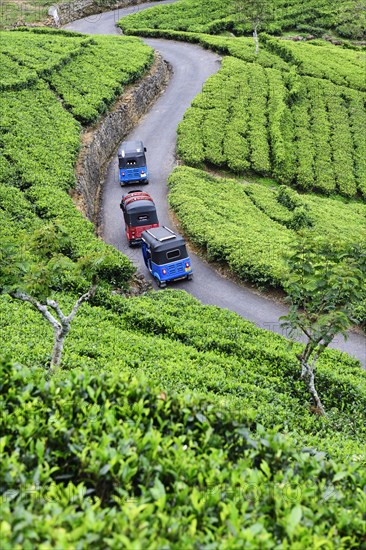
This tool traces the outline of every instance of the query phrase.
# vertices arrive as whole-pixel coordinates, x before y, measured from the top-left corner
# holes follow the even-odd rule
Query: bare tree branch
[[[68,323],[70,323],[76,314],[81,304],[89,300],[94,296],[97,288],[97,284],[93,284],[93,285],[89,290],[89,291],[80,297],[75,304],[70,314],[65,318]]]
[[[32,297],[24,292],[19,291],[15,291],[11,293],[10,292],[10,296],[16,299],[31,303],[43,316],[49,323],[53,326],[54,330],[59,330],[62,328],[60,323],[48,310],[46,306],[40,303]]]
[[[47,305],[55,310],[62,324],[63,323],[68,320],[61,310],[57,301],[49,299],[47,299]]]

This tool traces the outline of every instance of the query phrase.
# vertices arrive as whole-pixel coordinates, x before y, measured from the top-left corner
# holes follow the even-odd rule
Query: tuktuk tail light
[[[189,268],[190,266],[189,262],[186,262],[185,265],[186,268]]]
[[[142,170],[140,174],[142,175],[140,176],[146,176],[146,174],[144,170]]]
[[[125,172],[122,172],[122,176],[125,176]]]
[[[162,270],[162,274],[165,275],[167,274],[167,271],[164,267]]]

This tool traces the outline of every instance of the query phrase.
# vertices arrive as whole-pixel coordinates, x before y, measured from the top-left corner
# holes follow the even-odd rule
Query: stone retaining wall
[[[91,222],[97,225],[100,198],[107,165],[113,155],[117,153],[118,145],[137,123],[140,117],[147,112],[150,107],[167,85],[171,74],[171,69],[167,62],[163,60],[160,54],[156,52],[154,63],[149,73],[138,82],[130,86],[108,114],[94,127],[87,129],[81,137],[82,146],[76,169],[77,179],[77,185],[72,195],[76,204],[83,212]]]
[[[77,0],[73,2],[56,4],[50,7],[48,13],[53,18],[54,24],[57,27],[65,25],[73,21],[92,15],[98,14],[105,11],[114,10],[120,8],[124,8],[132,5],[136,5],[136,11],[138,11],[138,4],[139,4],[150,0]]]

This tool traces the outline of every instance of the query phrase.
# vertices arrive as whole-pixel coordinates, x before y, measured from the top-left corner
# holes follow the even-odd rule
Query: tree
[[[264,25],[270,16],[272,4],[265,0],[232,0],[233,11],[237,16],[240,23],[250,24],[253,32],[253,37],[255,44],[255,54],[258,55],[259,51],[259,45],[258,32]]]
[[[352,323],[356,322],[354,318],[354,308],[360,300],[365,289],[366,259],[366,249],[364,245],[345,246],[335,244],[331,245],[321,239],[311,240],[303,238],[295,244],[288,260],[290,274],[285,286],[290,306],[288,315],[282,317],[284,327],[289,330],[291,337],[300,331],[306,336],[306,344],[301,354],[297,356],[301,366],[301,377],[306,384],[318,413],[324,415],[325,411],[315,386],[315,366],[319,357],[329,345],[337,334],[341,334],[347,339],[347,333]]]
[[[72,321],[83,303],[91,299],[95,294],[97,287],[97,269],[103,257],[84,256],[76,261],[70,260],[71,240],[67,233],[57,221],[45,225],[30,236],[25,234],[3,240],[0,255],[0,291],[9,295],[14,299],[30,303],[50,324],[54,331],[54,342],[50,370],[53,374],[60,364],[65,339],[70,330]],[[85,290],[75,302],[69,314],[64,314],[58,301],[52,298],[52,293],[66,287],[72,289]]]

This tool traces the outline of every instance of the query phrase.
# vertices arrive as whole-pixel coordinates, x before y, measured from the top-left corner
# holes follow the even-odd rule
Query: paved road
[[[169,213],[167,199],[167,178],[175,165],[176,128],[185,111],[208,77],[216,72],[220,66],[220,57],[195,45],[165,40],[146,39],[145,42],[160,52],[173,67],[174,73],[167,89],[130,135],[128,139],[142,139],[147,148],[147,158],[150,175],[150,184],[145,188],[152,196],[157,206],[160,223],[175,228]],[[203,260],[191,253],[194,275],[193,280],[189,282],[185,281],[175,283],[172,287],[186,290],[205,304],[215,305],[235,312],[259,326],[283,334],[278,318],[286,313],[286,307],[279,302],[262,295],[257,291],[238,284],[222,276]],[[123,221],[119,205],[122,193],[118,181],[117,158],[110,163],[104,188],[102,214],[104,239],[131,258],[144,275],[149,277],[139,249],[129,249],[123,231]],[[121,34],[114,24],[123,16],[150,7],[152,2],[132,7],[94,15],[67,25],[67,29],[94,34]],[[366,339],[363,334],[351,333],[346,343],[341,336],[333,343],[333,347],[342,350],[359,359],[364,367],[366,366]],[[157,4],[171,3],[175,0],[166,0]]]

